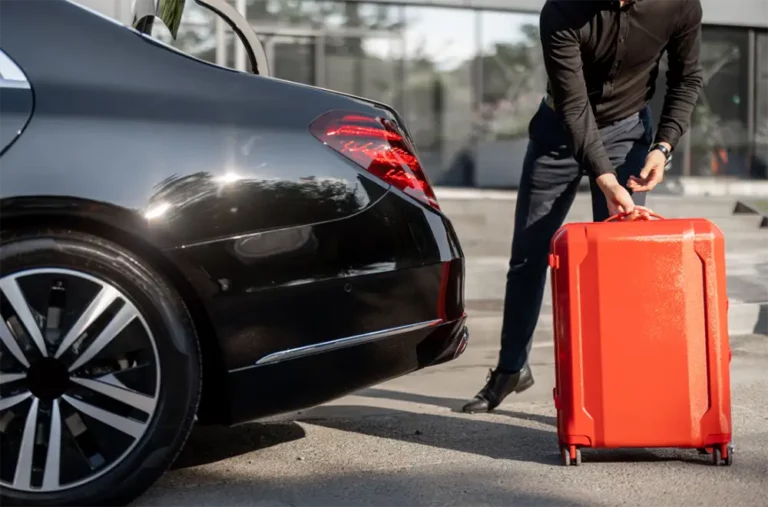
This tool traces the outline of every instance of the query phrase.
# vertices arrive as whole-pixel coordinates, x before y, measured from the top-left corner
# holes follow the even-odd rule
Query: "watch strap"
[[[658,150],[662,152],[665,156],[665,157],[668,162],[671,158],[672,154],[670,150],[665,146],[659,143],[654,143],[651,147],[649,151]]]

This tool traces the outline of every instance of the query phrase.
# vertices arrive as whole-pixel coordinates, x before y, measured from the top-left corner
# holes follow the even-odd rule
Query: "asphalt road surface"
[[[733,467],[717,467],[694,450],[658,450],[584,451],[584,463],[579,467],[562,467],[559,462],[551,393],[554,385],[552,337],[548,331],[538,331],[531,359],[537,383],[531,390],[511,398],[494,414],[464,415],[456,411],[482,384],[496,357],[499,320],[474,312],[473,341],[463,357],[440,367],[425,370],[276,422],[253,423],[234,428],[197,428],[174,468],[154,488],[137,501],[137,505],[285,506],[510,505],[606,506],[627,505],[686,506],[768,505],[768,337],[756,335],[733,337],[732,386],[735,455]]]

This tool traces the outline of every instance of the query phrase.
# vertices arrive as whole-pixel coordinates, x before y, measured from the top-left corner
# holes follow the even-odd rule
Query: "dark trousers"
[[[523,367],[529,356],[534,331],[539,317],[546,281],[550,240],[563,223],[576,195],[583,172],[574,158],[567,133],[557,114],[543,102],[529,124],[529,142],[524,162],[516,206],[514,230],[506,287],[498,369],[515,373]],[[630,175],[638,176],[642,169],[652,141],[652,123],[649,108],[601,129],[600,134],[620,183],[625,186]],[[607,204],[602,192],[591,179],[590,184],[592,200],[593,221],[601,221],[608,218]],[[637,205],[645,204],[645,193],[636,193],[632,198]]]

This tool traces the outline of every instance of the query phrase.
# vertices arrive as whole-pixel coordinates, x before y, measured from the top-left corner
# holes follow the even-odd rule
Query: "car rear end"
[[[403,122],[392,108],[372,102],[350,97],[355,110],[333,109],[321,113],[309,124],[309,131],[326,153],[332,155],[340,164],[353,166],[365,177],[371,177],[387,187],[385,194],[356,215],[340,220],[313,226],[313,232],[320,242],[335,236],[328,263],[348,265],[343,276],[316,277],[301,290],[262,290],[259,301],[253,300],[250,307],[266,308],[274,320],[289,306],[303,317],[305,335],[299,332],[277,343],[268,340],[249,348],[249,358],[238,352],[230,364],[231,397],[234,401],[230,422],[246,421],[314,406],[390,379],[456,359],[465,351],[469,338],[464,307],[465,258],[451,222],[442,211]]]
[[[434,317],[439,324],[454,326],[444,348],[432,364],[436,364],[458,357],[465,349],[469,335],[465,327],[464,292],[465,261],[459,240],[449,219],[442,211],[432,186],[419,158],[413,141],[401,116],[391,107],[371,101],[367,101],[382,113],[377,115],[345,112],[337,110],[324,113],[312,123],[310,130],[315,137],[329,148],[356,164],[373,176],[390,185],[390,191],[402,198],[402,211],[407,217],[408,226],[421,254],[423,264],[439,271],[438,282],[432,290],[436,291],[437,301]],[[403,284],[410,284],[405,278]]]

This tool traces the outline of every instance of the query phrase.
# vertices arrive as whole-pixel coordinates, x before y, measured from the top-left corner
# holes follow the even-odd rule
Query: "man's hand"
[[[640,177],[630,176],[627,186],[634,192],[648,192],[658,185],[663,180],[665,169],[667,163],[665,155],[659,150],[652,150],[647,156],[645,165],[640,174]],[[671,151],[671,146],[667,143],[659,143],[661,144]]]
[[[632,212],[635,207],[634,203],[630,194],[618,181],[614,173],[609,173],[599,176],[596,180],[598,185],[605,195],[610,217],[619,213],[625,213]]]

